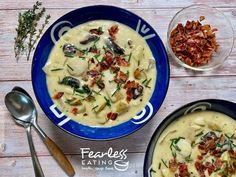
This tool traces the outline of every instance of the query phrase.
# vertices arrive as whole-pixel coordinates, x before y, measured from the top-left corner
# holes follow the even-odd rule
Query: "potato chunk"
[[[87,61],[80,58],[79,58],[75,57],[77,58],[72,58],[68,60],[67,65],[67,70],[70,74],[74,76],[78,76],[82,75],[86,70],[87,72],[88,67],[88,63]]]
[[[116,112],[120,114],[128,111],[128,107],[129,105],[124,101],[119,101],[116,106]]]

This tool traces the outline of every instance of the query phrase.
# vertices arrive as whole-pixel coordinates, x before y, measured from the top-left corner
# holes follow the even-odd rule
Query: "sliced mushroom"
[[[124,49],[120,47],[117,43],[115,43],[113,39],[109,37],[109,38],[106,39],[105,42],[108,47],[111,48],[114,53],[121,55],[123,55],[125,51],[124,50]]]
[[[58,83],[60,84],[69,86],[73,88],[79,88],[80,86],[80,81],[77,79],[70,76],[66,76]]]
[[[99,37],[96,35],[88,35],[86,38],[81,41],[80,40],[80,44],[86,45],[87,44],[91,42],[96,41]]]
[[[63,50],[63,51],[66,57],[67,56],[74,57],[76,53],[77,49],[76,48],[73,44],[67,43],[65,45],[64,43]]]

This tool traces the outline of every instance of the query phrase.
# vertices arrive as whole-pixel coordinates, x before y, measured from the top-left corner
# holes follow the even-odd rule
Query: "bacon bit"
[[[138,67],[134,72],[134,75],[135,79],[140,79],[141,77],[141,71]]]
[[[216,40],[215,33],[214,33],[217,29],[213,28],[212,29],[210,25],[203,25],[198,21],[187,21],[185,26],[184,27],[182,23],[178,24],[176,28],[171,32],[170,37],[170,44],[173,51],[178,58],[182,61],[188,65],[193,66],[200,66],[208,63],[211,59],[214,52],[216,52],[219,46]],[[204,18],[199,17],[202,19]]]
[[[95,77],[101,74],[96,70],[94,69],[92,70],[87,71],[87,74],[91,76],[91,77]]]
[[[223,163],[221,159],[219,158],[217,158],[214,164],[216,168],[217,169],[222,167]]]
[[[120,69],[120,68],[115,66],[111,66],[111,69],[113,73],[117,73]]]
[[[137,87],[137,83],[134,81],[129,81],[124,85],[124,89],[138,88]]]
[[[88,31],[92,34],[101,35],[103,34],[103,31],[101,29],[100,31],[98,27],[97,29],[91,29]]]
[[[61,98],[64,94],[64,92],[57,92],[53,97],[53,99],[57,100]]]
[[[169,163],[169,167],[172,172],[174,172],[178,169],[178,165],[176,159],[177,158],[174,158],[170,160]]]
[[[79,114],[78,113],[78,108],[74,107],[73,109],[72,107],[71,113],[75,115]]]
[[[236,159],[236,151],[235,153],[233,149],[229,150],[228,151],[228,152],[231,158],[232,158]]]
[[[188,168],[186,164],[184,163],[179,163],[179,176],[182,177],[187,177],[191,174],[188,172]]]
[[[197,157],[198,160],[203,160],[203,156],[199,155]]]
[[[96,54],[100,54],[100,50],[99,50],[96,48],[91,48],[90,47],[89,52]]]
[[[84,112],[83,116],[87,116],[89,114],[85,113]]]
[[[99,63],[100,67],[100,71],[103,71],[109,69],[109,65],[105,62],[104,61]]]
[[[118,25],[113,25],[109,30],[108,28],[109,35],[113,38],[111,39],[116,39],[115,35],[117,34],[119,30]]]
[[[107,118],[111,120],[116,120],[116,119],[118,115],[118,113],[109,112],[107,115]]]
[[[209,176],[214,172],[215,168],[215,167],[212,163],[208,162],[206,162],[205,166],[206,166]]]
[[[205,167],[201,162],[197,161],[195,163],[195,168],[196,168],[198,172],[201,177],[205,177],[204,170],[205,172]]]
[[[205,16],[200,16],[199,19],[201,21],[205,20]]]
[[[117,83],[125,83],[127,81],[128,77],[124,72],[120,71],[118,71],[115,76],[114,81]]]
[[[94,58],[90,58],[89,61],[89,62],[94,64],[95,62]]]
[[[119,56],[117,56],[116,58],[115,56],[116,63],[117,61],[118,66],[122,66],[127,67],[131,64],[123,58]]]
[[[143,90],[143,86],[142,86],[138,83],[134,81],[127,81],[125,85],[124,84],[124,89],[126,89],[127,98],[126,96],[127,103],[128,102],[132,101],[131,100],[131,99],[135,99],[139,97],[142,94]]]

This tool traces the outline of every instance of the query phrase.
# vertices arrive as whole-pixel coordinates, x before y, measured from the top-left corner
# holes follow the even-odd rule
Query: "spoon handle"
[[[65,155],[62,151],[50,138],[46,136],[44,140],[44,142],[52,155],[62,168],[67,174],[67,175],[71,177],[75,175],[75,173],[74,169],[69,161]]]
[[[30,149],[31,156],[33,164],[35,175],[35,177],[44,177],[44,175],[40,164],[36,154],[34,146],[32,137],[31,132],[31,127],[29,124],[26,128],[27,137]]]

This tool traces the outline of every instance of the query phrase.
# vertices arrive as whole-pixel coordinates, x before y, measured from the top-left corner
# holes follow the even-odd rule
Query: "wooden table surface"
[[[77,177],[121,177],[125,176],[132,177],[143,177],[143,165],[146,148],[152,134],[160,122],[171,112],[181,106],[189,102],[201,99],[214,98],[227,100],[236,102],[236,43],[231,54],[223,66],[211,72],[197,73],[190,71],[178,66],[173,62],[171,57],[169,57],[171,70],[171,76],[169,88],[165,101],[156,115],[146,126],[131,135],[117,140],[100,142],[90,141],[77,138],[65,133],[54,125],[46,117],[38,105],[39,117],[38,121],[43,130],[61,147],[75,167]],[[30,154],[25,132],[23,128],[16,125],[11,118],[4,104],[4,95],[17,85],[23,87],[33,96],[31,81],[31,61],[27,61],[24,57],[17,63],[14,57],[13,47],[18,13],[27,8],[31,8],[34,2],[33,0],[0,0],[0,103],[0,177],[30,177],[34,176]],[[141,16],[152,25],[165,43],[166,39],[167,27],[171,19],[177,11],[186,6],[196,3],[204,3],[215,7],[224,13],[230,19],[236,35],[236,0],[183,0],[179,1],[173,0],[105,0],[98,1],[92,0],[68,0],[64,1],[54,0],[43,0],[44,5],[52,17],[50,21],[51,23],[64,14],[76,8],[97,4],[108,4],[118,6],[129,10]],[[117,150],[128,149],[128,159],[130,163],[129,169],[125,172],[109,171],[85,170],[81,170],[81,147],[89,147],[95,151],[103,151],[111,147]],[[66,176],[64,172],[60,169],[34,130],[33,137],[37,153],[46,177],[57,177]]]

